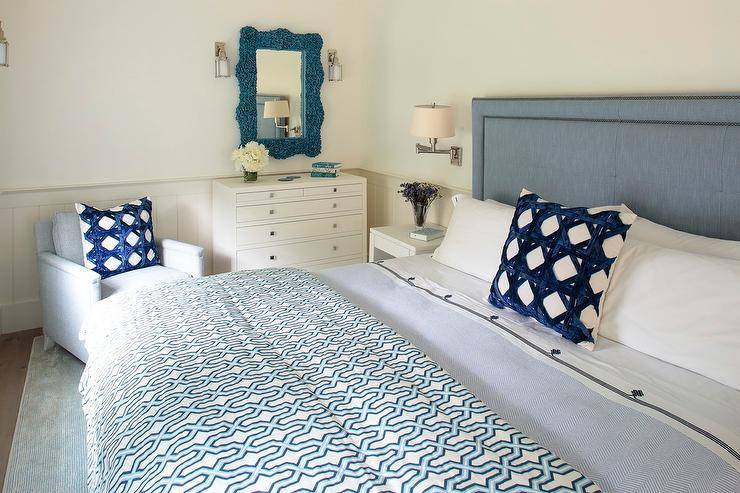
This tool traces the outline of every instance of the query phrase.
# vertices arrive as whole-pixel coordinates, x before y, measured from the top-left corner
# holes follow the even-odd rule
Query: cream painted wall
[[[740,2],[733,0],[471,0],[459,2],[416,0],[374,2],[373,52],[369,101],[373,109],[368,131],[372,137],[373,152],[368,154],[367,168],[379,172],[417,178],[466,189],[471,188],[471,98],[486,96],[655,94],[713,92],[740,92]],[[415,138],[408,134],[412,105],[433,102],[455,105],[457,137],[440,142],[444,145],[463,145],[463,168],[455,168],[442,156],[415,156],[414,149]]]
[[[213,78],[213,42],[226,40],[232,63],[237,61],[238,28],[250,24],[262,29],[284,26],[297,32],[319,31],[327,48],[339,48],[345,81],[325,84],[321,95],[327,115],[322,128],[324,159],[343,160],[348,168],[367,167],[370,225],[411,223],[411,212],[395,191],[403,178],[419,178],[445,185],[445,198],[435,204],[429,220],[445,224],[450,216],[449,195],[470,190],[471,164],[470,101],[476,96],[740,92],[739,28],[740,2],[733,0],[621,0],[470,0],[462,2],[407,0],[334,0],[265,2],[254,0],[222,0],[215,2],[76,0],[0,0],[0,18],[11,45],[11,69],[0,69],[0,189],[34,187],[38,192],[0,193],[0,232],[0,271],[0,332],[39,326],[38,291],[33,244],[33,223],[80,200],[108,205],[146,194],[154,195],[157,233],[211,248],[210,179],[201,179],[47,190],[42,188],[73,184],[202,177],[233,173],[228,155],[239,139],[233,116],[237,100],[236,80]],[[443,156],[417,156],[408,129],[412,105],[432,101],[455,105],[458,136],[442,143],[464,146],[464,167],[455,169]],[[313,159],[298,157],[270,164],[273,171],[305,169]]]
[[[337,48],[347,66],[342,84],[325,84],[321,93],[326,115],[323,127],[323,159],[340,160],[357,167],[363,163],[365,133],[357,132],[347,138],[347,121],[367,121],[365,98],[369,67],[363,62],[369,38],[365,2],[285,0],[278,2],[251,0],[221,0],[217,2],[165,0],[132,0],[124,2],[105,0],[0,0],[0,17],[11,46],[11,69],[0,70],[0,189],[181,177],[199,177],[234,173],[228,156],[239,140],[234,114],[238,95],[236,78],[216,79],[213,74],[214,41],[226,41],[232,67],[238,59],[238,28],[249,24],[261,29],[285,27],[296,32],[319,32],[324,38],[323,62],[327,48]],[[306,169],[312,158],[296,157],[282,161],[272,160],[271,170]]]
[[[322,97],[327,114],[323,129],[324,158],[402,176],[423,178],[455,187],[470,188],[471,147],[470,102],[473,96],[718,92],[740,91],[740,59],[735,52],[740,38],[740,3],[735,0],[559,0],[470,0],[463,2],[416,0],[382,0],[347,2],[339,0],[266,2],[255,0],[222,0],[216,3],[134,0],[126,3],[90,0],[1,0],[0,11],[11,46],[12,69],[0,71],[0,189],[180,177],[198,177],[232,173],[228,153],[238,142],[238,131],[232,116],[237,102],[236,78],[215,79],[212,73],[213,41],[226,40],[233,64],[237,62],[238,27],[249,24],[262,28],[284,26],[298,32],[320,31],[327,47],[339,48],[344,67],[344,82],[324,85]],[[434,100],[455,105],[458,136],[443,143],[463,144],[464,168],[451,168],[441,156],[415,156],[408,126],[412,105]],[[306,168],[311,159],[299,157],[273,162],[272,171]]]

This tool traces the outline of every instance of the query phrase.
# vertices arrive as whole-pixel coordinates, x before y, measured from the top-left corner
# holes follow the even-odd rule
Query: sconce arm
[[[416,154],[442,154],[450,156],[450,164],[457,166],[462,166],[462,148],[457,146],[452,146],[448,149],[436,149],[437,138],[430,138],[430,145],[425,145],[418,143],[416,145]]]

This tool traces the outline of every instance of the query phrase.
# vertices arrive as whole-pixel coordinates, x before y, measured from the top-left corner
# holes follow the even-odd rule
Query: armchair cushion
[[[109,209],[102,210],[83,204],[75,204],[80,220],[84,265],[88,268],[96,271],[104,278],[136,269],[145,268],[159,264],[156,244],[154,238],[152,215],[152,201],[147,197]]]
[[[55,250],[57,255],[73,262],[79,265],[83,265],[83,261],[82,242],[80,228],[80,218],[75,212],[55,212],[52,223],[52,236]]]
[[[102,298],[106,298],[114,294],[132,289],[136,289],[141,287],[150,286],[157,283],[186,278],[190,277],[188,273],[174,269],[158,265],[141,269],[132,270],[127,272],[106,278],[101,281],[101,294]]]

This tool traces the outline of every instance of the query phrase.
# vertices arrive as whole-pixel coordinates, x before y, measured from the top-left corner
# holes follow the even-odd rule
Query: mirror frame
[[[319,155],[321,151],[321,131],[324,115],[320,92],[324,77],[323,67],[321,61],[322,38],[318,33],[296,34],[284,28],[267,31],[260,31],[250,26],[246,26],[241,29],[239,47],[239,60],[235,70],[240,93],[236,116],[240,131],[242,145],[255,140],[265,145],[269,150],[270,156],[279,159],[301,154],[311,157]],[[257,71],[256,58],[257,50],[283,50],[300,51],[302,55],[302,91],[303,137],[276,139],[257,139],[257,111],[256,107],[257,87]]]

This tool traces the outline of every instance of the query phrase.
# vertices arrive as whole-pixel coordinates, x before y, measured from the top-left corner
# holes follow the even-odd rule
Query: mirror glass
[[[303,119],[302,52],[298,51],[258,49],[256,53],[257,77],[257,93],[256,97],[257,115],[257,139],[270,139],[299,138],[303,136]]]

